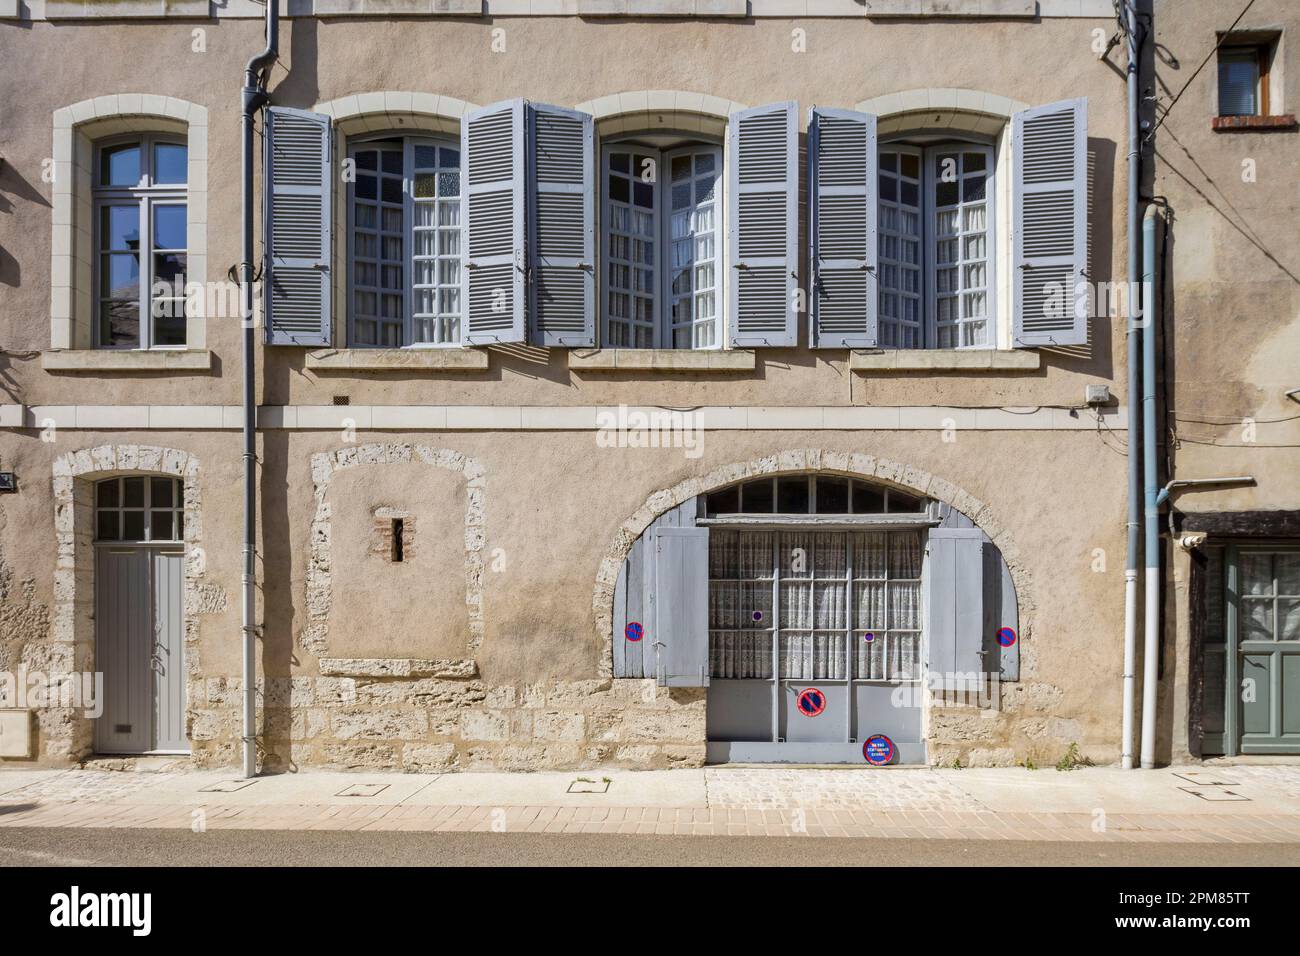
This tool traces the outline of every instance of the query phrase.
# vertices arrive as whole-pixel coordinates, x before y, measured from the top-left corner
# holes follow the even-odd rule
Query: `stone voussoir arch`
[[[757,459],[720,466],[701,476],[687,479],[652,493],[618,530],[603,556],[597,573],[593,597],[596,631],[601,649],[600,672],[601,678],[613,678],[612,629],[615,587],[620,570],[634,543],[659,516],[688,500],[744,479],[788,473],[822,472],[864,479],[898,487],[948,504],[972,520],[997,546],[1010,569],[1022,614],[1033,605],[1029,598],[1029,578],[1019,559],[1016,544],[1008,531],[1004,529],[990,507],[951,481],[910,465],[871,455],[809,448],[783,451]]]
[[[316,453],[310,457],[315,511],[310,529],[310,553],[306,579],[308,622],[300,638],[301,646],[319,658],[328,658],[329,616],[332,604],[332,510],[328,495],[333,476],[339,472],[359,467],[393,464],[424,464],[464,475],[467,495],[464,528],[464,563],[469,633],[466,646],[471,653],[481,646],[484,634],[483,597],[486,480],[483,466],[478,460],[453,450],[400,442],[388,442],[344,446],[333,451]]]

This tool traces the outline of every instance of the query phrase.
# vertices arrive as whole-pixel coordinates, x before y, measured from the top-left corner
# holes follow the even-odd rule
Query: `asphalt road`
[[[1300,866],[1300,845],[1192,844],[1087,844],[1059,842],[747,837],[684,837],[578,834],[223,830],[204,833],[167,829],[0,828],[0,866],[240,866],[668,866],[1038,866]]]

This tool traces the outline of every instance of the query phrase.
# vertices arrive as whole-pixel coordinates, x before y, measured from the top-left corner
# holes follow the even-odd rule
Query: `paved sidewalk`
[[[300,773],[241,781],[230,771],[0,770],[0,827],[184,828],[192,829],[477,831],[691,835],[807,836],[1103,842],[1300,843],[1300,765],[1206,766],[1149,771],[1085,768],[1072,771],[1005,769],[825,769],[724,767],[699,770],[507,774]]]

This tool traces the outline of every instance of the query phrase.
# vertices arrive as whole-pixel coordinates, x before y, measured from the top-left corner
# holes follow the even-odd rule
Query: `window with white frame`
[[[994,271],[993,148],[976,143],[945,143],[929,145],[890,142],[879,149],[879,338],[882,348],[990,348],[996,345],[993,293]]]
[[[601,182],[603,273],[603,343],[606,347],[706,349],[722,347],[721,298],[721,147],[701,143],[661,150],[638,142],[606,144],[603,154]]]
[[[389,137],[352,143],[348,152],[356,167],[348,191],[349,345],[360,347],[447,346],[461,343],[461,193],[459,144],[433,138]]]
[[[95,539],[102,541],[181,541],[184,537],[184,486],[182,480],[169,477],[128,475],[100,480],[95,487]]]
[[[93,185],[95,270],[95,346],[107,349],[144,349],[186,346],[187,199],[188,149],[182,138],[158,136],[136,136],[129,139],[108,141],[97,146]]]

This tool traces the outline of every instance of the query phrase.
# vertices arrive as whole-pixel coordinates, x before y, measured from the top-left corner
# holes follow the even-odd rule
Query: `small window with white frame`
[[[348,343],[354,347],[459,346],[461,342],[461,188],[459,143],[434,137],[387,137],[352,142],[348,147],[355,174],[348,188]]]
[[[186,344],[186,314],[188,150],[184,139],[173,136],[137,135],[129,138],[108,140],[97,145],[93,185],[95,270],[95,346],[106,349],[184,348]]]
[[[723,345],[721,268],[722,150],[717,144],[698,142],[681,143],[680,138],[657,136],[604,144],[601,166],[602,247],[603,252],[602,343],[609,348],[716,349]]]
[[[904,141],[881,144],[879,155],[879,216],[878,220],[879,344],[886,348],[992,348],[996,346],[995,277],[994,155],[992,146],[971,142],[918,143]]]

